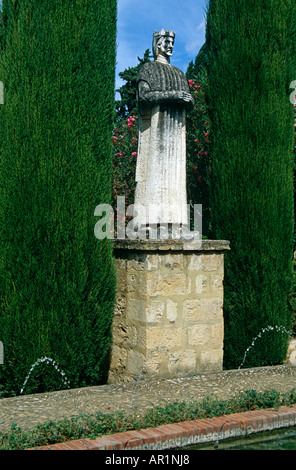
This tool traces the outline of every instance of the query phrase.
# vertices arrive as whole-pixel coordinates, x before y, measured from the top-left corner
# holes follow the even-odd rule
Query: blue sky
[[[163,28],[174,30],[176,34],[174,51],[171,63],[175,65],[185,72],[190,61],[194,60],[205,39],[205,14],[208,0],[118,0],[117,46],[116,88],[120,87],[124,82],[118,77],[118,73],[128,67],[132,67],[138,64],[138,56],[142,57],[146,49],[152,50],[152,39],[154,30],[159,30]]]
[[[159,30],[163,28],[174,30],[176,34],[174,52],[170,62],[185,72],[190,61],[194,60],[205,40],[205,16],[207,4],[207,0],[188,0],[184,1],[176,0],[118,0],[117,50],[117,58],[116,89],[123,84],[122,80],[118,77],[118,73],[128,67],[132,67],[138,64],[137,56],[142,57],[146,49],[152,50],[152,39],[154,30]]]

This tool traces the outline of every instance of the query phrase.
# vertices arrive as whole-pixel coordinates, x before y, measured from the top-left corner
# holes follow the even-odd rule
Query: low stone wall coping
[[[296,422],[296,404],[289,407],[282,406],[278,409],[264,409],[254,410],[209,418],[164,425],[161,425],[155,428],[142,429],[138,431],[129,431],[112,435],[106,435],[93,439],[85,438],[58,444],[48,445],[27,449],[31,450],[132,450],[136,451],[141,450],[154,450],[175,449],[193,445],[210,443],[222,441],[231,438],[242,438],[265,431],[271,431],[285,428],[294,427]]]
[[[184,239],[169,240],[135,239],[137,240],[123,239],[116,239],[114,242],[114,249],[119,250],[131,250],[154,251],[158,250],[165,251],[219,251],[230,250],[230,242],[226,240],[210,240],[206,239],[200,240],[182,240]]]

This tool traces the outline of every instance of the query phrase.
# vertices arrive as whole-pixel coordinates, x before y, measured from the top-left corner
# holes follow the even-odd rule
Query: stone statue
[[[155,61],[144,64],[139,73],[137,81],[137,93],[139,113],[139,136],[136,175],[135,210],[138,215],[137,220],[140,225],[177,224],[183,225],[189,223],[187,213],[186,168],[186,111],[193,107],[193,101],[185,75],[181,70],[169,63],[173,52],[175,32],[163,30],[154,32],[152,49]],[[143,212],[142,207],[150,209]]]

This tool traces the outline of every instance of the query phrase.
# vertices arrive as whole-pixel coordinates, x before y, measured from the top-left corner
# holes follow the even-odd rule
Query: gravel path
[[[199,375],[192,377],[153,381],[141,381],[137,383],[106,385],[31,395],[23,395],[19,397],[0,399],[0,432],[8,431],[13,423],[25,429],[32,428],[39,424],[52,420],[57,420],[80,414],[100,412],[106,413],[121,410],[128,412],[136,411],[138,414],[156,405],[164,405],[170,402],[199,400],[206,396],[212,395],[222,399],[228,398],[244,390],[253,389],[259,391],[274,389],[284,393],[296,387],[296,366],[288,365],[280,365],[282,366],[255,368],[236,371],[225,371],[217,374]]]

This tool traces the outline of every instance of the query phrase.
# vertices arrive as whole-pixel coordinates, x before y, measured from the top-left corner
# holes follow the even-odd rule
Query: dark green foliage
[[[208,58],[207,47],[207,43],[204,43],[196,57],[194,63],[192,60],[189,64],[187,69],[186,74],[187,79],[191,79],[193,78],[198,81],[203,80],[206,75]]]
[[[22,0],[16,13],[14,0],[4,0],[3,7],[7,16],[2,26],[2,49],[0,65],[0,80],[4,82],[5,102],[0,109],[0,339],[4,343],[5,358],[4,365],[0,366],[0,384],[5,393],[18,393],[31,366],[39,357],[47,356],[55,360],[66,374],[72,387],[96,384],[105,380],[115,288],[115,273],[113,265],[112,248],[106,240],[100,241],[94,237],[94,208],[101,203],[111,203],[111,168],[112,146],[111,138],[114,113],[115,44],[116,28],[116,0]],[[55,389],[63,386],[61,379],[51,365],[36,367],[26,387],[25,393]]]
[[[294,221],[296,221],[296,97],[295,95],[294,114]],[[296,223],[294,226],[294,248],[296,248]],[[295,89],[296,91],[296,86]]]
[[[113,192],[112,206],[114,209],[117,205],[117,196],[124,196],[125,200],[126,208],[130,205],[134,203],[134,194],[136,185],[135,178],[138,144],[138,120],[137,116],[130,116],[127,120],[123,121],[117,125],[114,129],[112,138],[113,142],[113,172],[112,176]]]
[[[186,74],[191,93],[194,100],[194,108],[187,114],[186,127],[187,134],[186,139],[187,165],[187,197],[188,201],[191,205],[198,204],[202,204],[202,233],[204,237],[209,237],[211,224],[210,215],[210,192],[211,174],[212,170],[211,159],[209,151],[210,147],[210,138],[211,132],[206,100],[207,80],[206,69],[202,66],[195,68],[191,68],[190,63]]]
[[[119,77],[125,81],[126,83],[117,90],[120,94],[121,99],[116,102],[116,121],[117,123],[128,118],[131,115],[136,115],[138,111],[137,106],[136,87],[137,82],[137,78],[139,71],[143,64],[150,61],[152,57],[149,48],[144,53],[143,58],[138,58],[139,63],[133,67],[129,67],[123,71],[119,73]]]
[[[225,258],[225,302],[224,306],[225,326],[225,367],[234,369],[241,363],[245,350],[263,327],[276,325],[291,329],[291,311],[288,306],[288,297],[292,287],[293,207],[293,106],[290,101],[290,82],[296,78],[295,0],[235,0],[211,0],[208,9],[206,38],[208,54],[209,112],[212,129],[210,151],[213,165],[212,218],[215,238],[231,240],[231,251]],[[274,331],[264,337],[248,355],[245,366],[257,366],[281,363],[285,359],[288,336]]]

